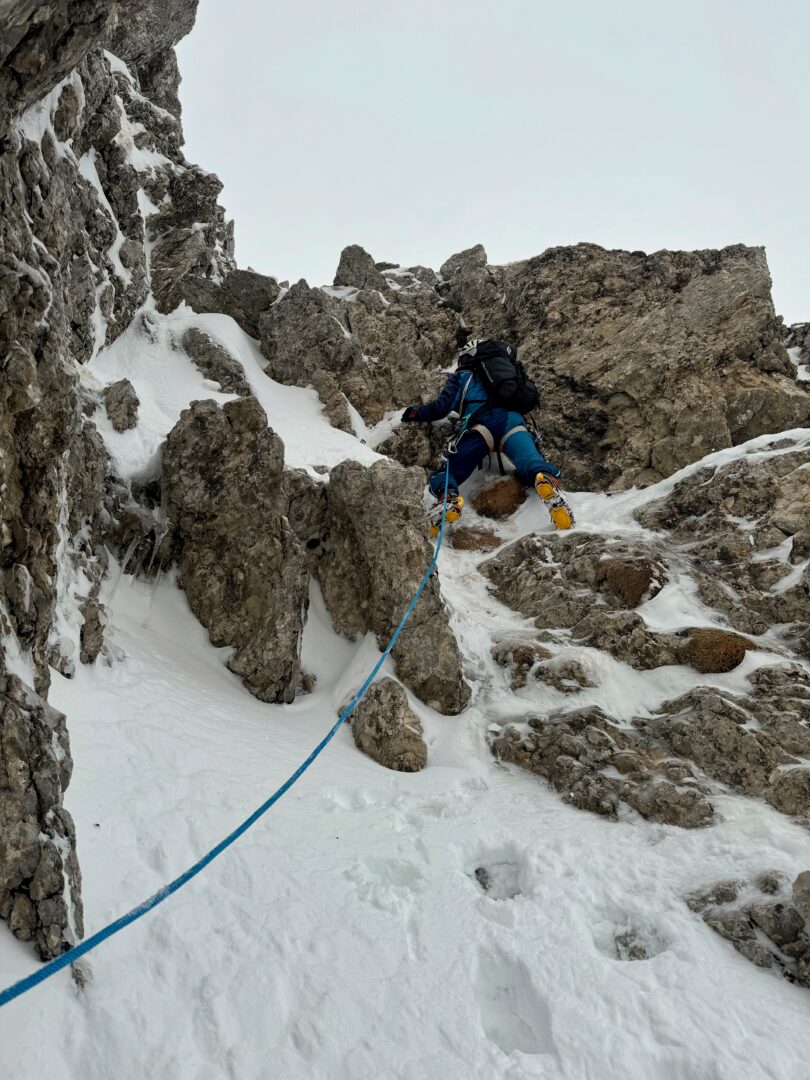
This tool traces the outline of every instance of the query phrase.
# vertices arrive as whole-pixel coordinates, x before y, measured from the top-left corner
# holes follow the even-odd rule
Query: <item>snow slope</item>
[[[810,1073],[809,993],[751,966],[689,910],[681,896],[707,882],[776,867],[792,875],[810,866],[810,834],[761,802],[728,793],[715,799],[720,823],[698,832],[651,824],[628,812],[616,823],[568,807],[541,780],[495,762],[485,744],[488,725],[562,703],[563,695],[546,686],[511,694],[504,675],[488,658],[492,636],[519,633],[524,621],[489,596],[472,554],[445,550],[441,557],[442,584],[474,688],[473,705],[460,717],[444,718],[412,699],[429,741],[430,766],[416,775],[386,772],[357,751],[347,728],[270,815],[174,898],[87,957],[88,987],[80,993],[65,972],[0,1011],[5,1080],[216,1080],[486,1080],[542,1077],[576,1080],[804,1080]],[[315,586],[305,638],[304,667],[319,676],[316,691],[288,706],[262,705],[226,668],[169,575],[153,586],[112,572],[102,599],[110,606],[116,663],[82,667],[71,682],[55,674],[50,700],[68,714],[76,770],[65,801],[76,819],[88,934],[134,905],[195,860],[265,798],[310,751],[379,654],[373,639],[350,642],[335,635]],[[129,376],[142,401],[139,429],[103,435],[125,476],[150,468],[162,438],[193,397],[221,396],[171,344],[189,324],[203,327],[239,356],[272,424],[285,440],[288,463],[309,468],[351,455],[369,463],[374,451],[325,423],[312,391],[280,386],[262,375],[255,346],[228,318],[180,313],[154,320],[152,345],[130,331],[95,359],[88,377],[102,383]],[[576,652],[600,684],[572,700],[600,704],[621,720],[701,682],[741,689],[746,672],[776,656],[758,650],[731,674],[705,677],[680,666],[639,673],[593,649]],[[576,500],[579,528],[641,533],[631,511],[673,486],[675,477],[652,489],[615,496],[581,495]],[[713,621],[686,582],[674,582],[643,610],[653,625],[665,627]],[[33,969],[32,951],[5,934],[0,939],[0,969],[4,985]],[[510,537],[550,527],[538,502],[527,502],[504,531]],[[652,958],[629,963],[616,955],[615,934],[637,928]],[[774,453],[766,437],[706,459]],[[474,876],[479,866],[488,869],[495,887],[485,895]]]

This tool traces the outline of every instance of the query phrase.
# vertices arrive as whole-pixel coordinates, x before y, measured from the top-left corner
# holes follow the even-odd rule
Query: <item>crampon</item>
[[[464,500],[461,495],[447,495],[446,513],[445,519],[448,524],[456,522],[462,515]],[[440,530],[444,505],[444,500],[440,499],[427,515],[430,525],[429,535],[432,539],[436,538]]]
[[[572,527],[575,522],[573,512],[562,491],[556,479],[550,474],[539,472],[535,480],[535,489],[547,508],[553,523],[558,530],[566,530]]]

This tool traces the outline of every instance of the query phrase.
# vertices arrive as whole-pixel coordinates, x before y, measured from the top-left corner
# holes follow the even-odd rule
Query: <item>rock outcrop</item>
[[[785,641],[805,657],[810,657],[810,633],[807,626],[807,613],[810,608],[810,530],[810,450],[789,439],[774,439],[770,453],[753,453],[745,459],[700,470],[679,482],[668,496],[645,507],[637,516],[645,527],[668,530],[675,546],[689,559],[702,601],[723,613],[733,628],[744,634],[759,635],[774,624]]]
[[[207,628],[213,645],[235,647],[227,665],[261,701],[292,701],[300,682],[300,645],[308,604],[308,574],[305,553],[285,517],[281,485],[284,449],[280,438],[268,427],[265,412],[253,397],[234,400],[220,408],[212,401],[198,401],[185,411],[167,438],[163,453],[163,474],[168,512],[178,534],[180,583],[198,620]]]
[[[760,968],[771,969],[793,982],[810,988],[810,908],[807,903],[807,893],[810,871],[801,872],[791,885],[787,876],[779,871],[770,870],[761,874],[753,881],[742,879],[725,880],[688,894],[686,901],[690,908],[701,915],[706,924],[731,943],[740,954]]]
[[[123,432],[136,426],[140,401],[129,379],[122,379],[107,386],[103,393],[106,412],[115,431]]]
[[[218,383],[223,392],[236,394],[243,397],[251,395],[251,388],[245,376],[242,365],[221,345],[208,334],[193,326],[183,335],[182,346],[206,378]]]
[[[547,717],[527,717],[528,732],[522,724],[505,724],[492,739],[493,753],[501,760],[515,764],[548,780],[573,806],[615,818],[622,802],[650,820],[691,828],[711,824],[714,809],[707,796],[707,790],[687,764],[644,742],[637,734],[614,723],[598,708],[551,714]]]
[[[424,513],[421,505],[423,477],[418,469],[405,469],[392,462],[381,461],[366,469],[356,461],[346,461],[332,470],[328,491],[328,526],[330,549],[319,563],[319,575],[325,600],[337,630],[351,637],[368,632],[374,633],[381,648],[387,644],[414,594],[432,556],[425,536]],[[442,602],[437,579],[430,579],[392,653],[400,680],[422,700],[447,714],[459,713],[469,701],[470,691],[463,677],[458,647]]]
[[[470,335],[506,337],[514,342],[541,390],[543,430],[549,457],[562,467],[570,487],[620,488],[657,481],[710,452],[762,434],[801,425],[810,418],[810,389],[796,378],[770,298],[770,280],[763,250],[736,245],[720,251],[633,253],[583,244],[549,250],[538,257],[504,267],[490,266],[481,245],[447,260],[439,277],[422,269],[381,268],[364,249],[352,245],[343,252],[332,290],[311,289],[304,281],[293,286],[261,319],[261,341],[271,375],[282,381],[308,386],[326,371],[367,422],[432,393],[460,344]]]
[[[407,695],[402,687],[396,680],[387,677],[373,684],[357,707],[351,719],[352,731],[356,745],[360,750],[385,767],[396,771],[413,772],[421,770],[427,763],[427,748],[424,741],[421,722],[409,707]]]
[[[72,818],[63,805],[63,794],[69,783],[72,767],[65,717],[12,675],[0,675],[0,821],[0,917],[7,920],[14,935],[24,941],[33,941],[40,957],[46,960],[62,953],[81,938],[83,931],[80,872],[75,850],[75,832]]]

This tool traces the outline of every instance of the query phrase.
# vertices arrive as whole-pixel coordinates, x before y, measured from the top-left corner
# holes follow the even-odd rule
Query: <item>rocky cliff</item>
[[[447,578],[432,578],[393,654],[393,673],[355,719],[356,743],[383,765],[411,772],[430,759],[416,708],[456,716],[473,700],[487,720],[485,737],[496,758],[539,775],[576,806],[610,818],[629,815],[692,829],[716,821],[715,798],[726,788],[763,799],[782,813],[810,819],[808,437],[807,327],[786,330],[772,307],[768,267],[761,248],[645,254],[578,244],[498,268],[479,245],[452,257],[437,270],[378,263],[358,245],[343,251],[332,286],[291,285],[235,266],[217,178],[184,158],[175,43],[193,26],[195,2],[60,3],[0,4],[0,483],[2,487],[0,609],[0,814],[0,915],[45,958],[65,950],[82,932],[81,887],[73,823],[62,799],[72,772],[67,720],[46,702],[52,670],[69,679],[79,663],[116,662],[105,636],[103,592],[109,569],[151,577],[170,568],[214,646],[228,647],[227,665],[259,700],[287,705],[314,685],[301,660],[311,586],[316,584],[337,633],[385,645],[431,558],[423,506],[424,469],[436,461],[446,429],[398,428],[393,415],[405,405],[431,397],[466,339],[494,334],[514,341],[542,393],[541,425],[546,453],[595,510],[581,531],[551,535],[514,483],[484,491],[467,512],[473,527],[457,539]],[[294,461],[274,425],[274,401],[289,387],[314,388],[332,441]],[[635,716],[599,698],[600,681],[614,664],[632,679],[664,668],[676,694],[659,693]],[[198,396],[175,409],[161,382],[172,362],[196,370]],[[479,601],[477,637],[458,625],[454,607]],[[756,654],[741,688],[717,682]],[[491,631],[495,610],[514,619],[509,636]],[[121,354],[127,363],[106,379],[104,362]],[[146,447],[136,468],[122,450]],[[454,593],[458,565],[469,593]]]

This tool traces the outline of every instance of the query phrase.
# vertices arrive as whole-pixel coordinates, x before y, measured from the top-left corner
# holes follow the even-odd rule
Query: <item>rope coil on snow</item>
[[[414,595],[391,638],[372,670],[333,726],[291,776],[256,809],[252,814],[180,876],[164,886],[144,902],[64,953],[0,992],[0,1007],[7,1004],[78,960],[106,940],[145,915],[190,881],[257,822],[297,781],[321,753],[351,715],[373,682],[413,611],[436,566],[444,535],[449,479],[449,462],[446,462],[442,513],[436,547],[429,565]]]

